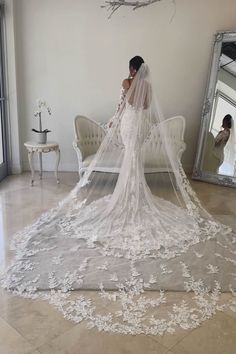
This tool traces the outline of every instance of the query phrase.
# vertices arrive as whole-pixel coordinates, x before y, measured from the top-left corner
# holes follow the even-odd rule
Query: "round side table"
[[[33,157],[35,152],[38,153],[39,159],[40,172],[39,170],[40,179],[42,179],[42,175],[43,171],[42,166],[42,153],[47,153],[53,151],[55,151],[56,155],[55,174],[56,179],[57,183],[60,183],[58,176],[58,167],[60,160],[60,153],[59,144],[55,142],[48,142],[45,144],[41,144],[34,142],[28,141],[30,142],[25,142],[24,145],[28,151],[28,155],[29,163],[31,171],[31,184],[33,187],[34,179],[34,173],[35,173],[33,161]]]

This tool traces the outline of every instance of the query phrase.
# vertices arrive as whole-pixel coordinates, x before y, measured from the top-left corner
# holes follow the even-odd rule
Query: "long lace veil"
[[[234,293],[236,285],[236,239],[231,229],[219,223],[202,207],[185,174],[180,161],[181,152],[185,149],[182,136],[184,121],[178,117],[165,120],[153,90],[148,66],[142,63],[127,93],[123,92],[116,112],[110,123],[105,137],[98,151],[80,181],[68,196],[55,208],[44,214],[34,224],[27,227],[15,236],[12,246],[15,251],[15,259],[2,275],[1,282],[2,286],[19,295],[32,298],[42,298],[55,305],[65,317],[76,322],[87,320],[90,326],[117,333],[131,333],[162,334],[166,332],[173,332],[179,325],[183,328],[193,328],[222,308],[228,306],[232,309],[236,308],[233,298],[222,303],[221,291]],[[172,291],[180,291],[187,295],[176,303],[172,303]],[[86,140],[80,142],[86,148]],[[97,290],[92,296],[89,290]],[[110,166],[109,173],[106,166]]]
[[[229,140],[226,145],[225,150],[226,150],[225,155],[225,161],[231,165],[232,166],[231,171],[235,176],[236,160],[235,162],[236,150],[236,136],[235,132],[236,132],[235,122],[236,114],[233,120],[233,118],[232,117],[231,124],[230,135]]]

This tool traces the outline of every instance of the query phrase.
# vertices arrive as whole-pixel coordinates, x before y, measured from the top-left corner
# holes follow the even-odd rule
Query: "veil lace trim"
[[[236,287],[236,237],[231,228],[218,222],[202,207],[185,174],[180,161],[174,153],[174,147],[160,107],[154,96],[148,67],[143,63],[126,95],[121,91],[121,99],[106,135],[95,157],[82,178],[69,195],[55,208],[44,214],[34,223],[15,235],[12,248],[15,252],[15,258],[11,265],[1,274],[1,286],[18,295],[29,298],[46,300],[57,308],[64,317],[77,323],[86,320],[89,326],[109,332],[127,334],[155,334],[172,333],[178,328],[193,329],[218,311],[227,308],[236,311],[235,293]],[[162,163],[168,172],[147,176],[144,172],[144,163],[145,159],[143,146],[147,142],[152,143],[159,154],[152,153],[153,163],[158,165],[161,153],[165,158]],[[106,164],[109,159],[120,174],[95,173],[96,166]],[[173,304],[172,291],[183,291],[183,300]],[[228,292],[233,295],[225,301],[220,292]],[[150,141],[150,133],[155,130],[158,139]],[[89,290],[97,290],[91,298]]]

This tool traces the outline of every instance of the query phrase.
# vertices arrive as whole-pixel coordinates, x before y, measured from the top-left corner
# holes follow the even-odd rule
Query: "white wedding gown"
[[[233,297],[236,286],[236,238],[231,229],[215,221],[201,206],[190,186],[179,161],[172,161],[172,153],[168,138],[168,132],[161,128],[161,122],[156,120],[162,113],[150,109],[146,106],[147,96],[148,69],[143,63],[114,121],[111,129],[85,175],[69,196],[54,209],[45,214],[38,220],[15,236],[13,246],[16,253],[14,261],[1,277],[1,286],[17,294],[27,297],[45,299],[57,307],[65,317],[76,322],[87,320],[89,326],[116,333],[147,334],[161,334],[175,331],[179,326],[186,329],[195,327],[218,311],[225,308],[236,309],[236,303]],[[177,189],[172,182],[172,177],[168,174],[163,177],[164,183],[157,176],[157,193],[153,193],[144,174],[143,147],[151,129],[161,129],[162,142],[163,148],[167,149],[169,161],[174,172]],[[93,173],[94,167],[104,162],[111,152],[119,168],[119,178],[105,174]],[[171,304],[171,294],[168,290],[189,292],[188,301]],[[221,291],[232,292],[232,297],[222,303]],[[98,290],[97,298],[91,297],[89,290]]]

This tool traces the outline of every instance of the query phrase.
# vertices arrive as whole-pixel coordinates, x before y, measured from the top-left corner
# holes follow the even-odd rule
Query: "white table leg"
[[[60,182],[60,181],[58,177],[58,168],[60,160],[60,151],[59,147],[56,151],[55,149],[56,157],[56,162],[55,171],[55,175],[58,185]]]
[[[39,161],[39,174],[41,180],[42,178],[42,152],[40,152],[38,153]]]
[[[28,151],[28,158],[31,171],[31,186],[33,186],[34,180],[34,170],[33,159],[34,151]]]

